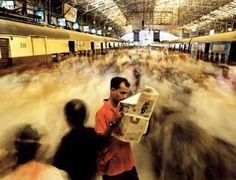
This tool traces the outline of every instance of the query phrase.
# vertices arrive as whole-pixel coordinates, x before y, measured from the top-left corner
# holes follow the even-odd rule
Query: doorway
[[[236,64],[236,41],[235,41],[231,43],[230,51],[229,54],[228,63],[232,64]]]
[[[70,52],[74,53],[75,51],[75,42],[74,41],[70,41],[68,42],[69,50]]]
[[[12,62],[9,57],[9,39],[1,38],[0,39],[0,62],[1,66],[5,66],[12,65]]]
[[[209,55],[210,43],[206,43],[204,53],[204,60],[207,61],[209,60]]]
[[[95,53],[95,47],[94,42],[91,42],[91,49],[93,56]]]

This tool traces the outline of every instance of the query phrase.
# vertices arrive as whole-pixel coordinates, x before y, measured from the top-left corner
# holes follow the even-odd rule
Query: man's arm
[[[107,129],[108,127],[108,123],[110,123],[106,121],[108,121],[106,117],[105,118],[105,114],[101,111],[99,111],[96,113],[95,120],[95,129],[96,133],[103,135],[106,134]]]

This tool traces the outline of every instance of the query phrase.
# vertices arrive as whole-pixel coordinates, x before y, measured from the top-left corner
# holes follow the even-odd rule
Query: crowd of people
[[[118,124],[123,114],[119,102],[127,97],[136,93],[146,85],[150,85],[160,93],[157,106],[149,124],[148,133],[143,136],[142,144],[150,149],[150,154],[153,158],[152,162],[155,179],[236,179],[236,174],[234,170],[236,166],[236,146],[235,135],[227,132],[228,128],[217,129],[217,126],[222,124],[222,119],[227,124],[232,123],[232,117],[221,114],[216,115],[209,109],[212,102],[216,103],[212,107],[215,111],[223,105],[232,106],[225,112],[231,115],[235,113],[235,107],[236,79],[233,68],[225,65],[217,66],[201,61],[196,61],[184,54],[170,52],[166,49],[159,49],[153,50],[142,48],[141,49],[121,50],[113,52],[106,56],[104,61],[96,59],[86,61],[86,57],[74,60],[69,63],[64,62],[58,65],[73,69],[81,75],[110,77],[110,89],[108,99],[104,99],[104,104],[96,110],[94,120],[88,120],[88,108],[84,99],[80,98],[67,99],[64,106],[65,121],[69,131],[64,134],[51,157],[47,162],[43,162],[37,155],[41,142],[40,130],[36,128],[31,124],[24,124],[22,128],[18,129],[13,139],[15,151],[12,155],[15,162],[11,168],[1,174],[0,179],[9,180],[21,179],[28,180],[36,179],[40,180],[49,179],[94,180],[101,176],[103,180],[138,180],[140,177],[131,143],[122,141],[111,135],[113,131],[119,132]],[[87,127],[87,121],[94,121],[94,127]],[[63,75],[64,80],[71,78]],[[215,133],[215,129],[223,134]],[[0,159],[3,156],[0,150]]]
[[[110,88],[110,94],[109,99],[104,101],[104,106],[97,112],[95,128],[84,127],[88,117],[86,104],[81,99],[73,99],[65,104],[64,111],[66,122],[70,129],[68,133],[64,135],[52,160],[52,165],[49,165],[42,163],[35,158],[40,145],[40,136],[38,130],[31,125],[27,124],[20,128],[16,134],[14,139],[16,164],[12,172],[1,179],[6,180],[15,180],[19,179],[30,180],[46,180],[51,179],[64,180],[68,179],[75,180],[95,180],[97,174],[101,174],[104,180],[139,180],[135,165],[134,156],[130,144],[117,139],[111,135],[112,131],[118,128],[117,124],[122,116],[122,112],[118,107],[119,101],[125,99],[129,91],[130,84],[129,84],[128,80],[122,77],[116,76],[111,79]]]

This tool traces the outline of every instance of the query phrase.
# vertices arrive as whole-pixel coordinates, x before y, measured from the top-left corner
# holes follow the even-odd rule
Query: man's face
[[[123,82],[120,84],[120,88],[116,89],[118,90],[113,89],[112,95],[113,93],[113,98],[117,103],[122,100],[126,98],[128,94],[129,90],[129,87],[126,86],[124,82]]]

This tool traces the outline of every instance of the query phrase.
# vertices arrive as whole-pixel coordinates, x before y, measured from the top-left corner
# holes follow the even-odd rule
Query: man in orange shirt
[[[134,154],[133,154],[130,143],[124,142],[112,136],[111,135],[110,140],[108,147],[100,154],[99,160],[99,171],[103,176],[103,180],[139,180],[138,175],[135,166]],[[125,78],[119,77],[115,77],[111,79],[110,88],[110,95],[108,100],[104,100],[104,104],[99,110],[96,114],[95,121],[95,129],[98,134],[105,135],[110,128],[115,126],[123,114],[120,110],[118,106],[119,102],[127,97],[127,95],[129,92],[130,83]]]

